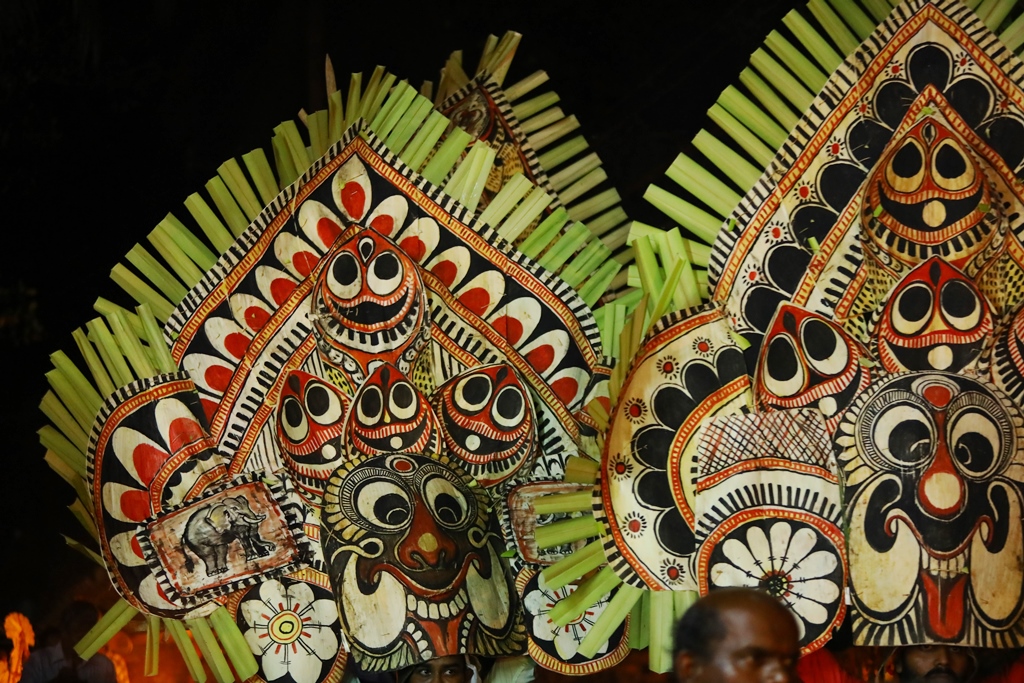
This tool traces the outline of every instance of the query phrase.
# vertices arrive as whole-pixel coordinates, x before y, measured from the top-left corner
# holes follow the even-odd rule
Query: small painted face
[[[901,683],[965,683],[973,673],[976,667],[973,655],[969,648],[938,644],[905,647],[899,654],[896,666]]]
[[[371,361],[382,360],[406,368],[415,356],[426,309],[425,290],[414,262],[391,241],[372,230],[363,230],[345,242],[335,245],[325,257],[314,288],[313,307],[314,327],[318,342],[330,362],[337,357],[352,357],[365,375]],[[353,369],[343,365],[342,369],[351,374]]]
[[[984,219],[992,203],[991,192],[979,163],[960,138],[935,117],[925,117],[900,139],[895,141],[868,179],[864,217],[870,238],[878,249],[908,266],[913,266],[926,258],[940,253],[956,267],[964,269],[971,257],[983,250],[993,234],[992,225]]]
[[[758,402],[768,409],[784,410],[808,407],[818,408],[827,420],[829,429],[833,431],[839,416],[870,380],[869,371],[860,362],[867,354],[863,348],[839,326],[824,317],[788,303],[783,303],[779,307],[765,337],[755,377],[755,391]]]
[[[355,395],[345,429],[347,445],[351,453],[368,455],[406,451],[421,452],[440,452],[440,432],[437,418],[423,394],[394,365],[382,364],[377,367]]]
[[[909,370],[935,370],[957,372],[973,367],[981,355],[983,344],[992,333],[994,324],[988,303],[973,282],[957,270],[938,258],[932,258],[912,270],[894,289],[883,310],[882,316],[872,336],[876,339],[878,356],[884,367],[890,372]]]
[[[451,379],[435,393],[433,401],[440,423],[447,452],[462,461],[462,466],[484,486],[491,486],[507,479],[533,460],[536,448],[533,408],[526,387],[510,365],[504,363],[475,368]]]
[[[288,372],[277,413],[277,434],[285,465],[298,481],[304,497],[318,503],[326,482],[342,454],[341,441],[345,414],[349,403],[349,398],[331,384],[316,376],[302,371],[295,370]]]

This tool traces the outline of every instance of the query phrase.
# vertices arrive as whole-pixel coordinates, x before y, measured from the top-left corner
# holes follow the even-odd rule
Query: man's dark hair
[[[693,604],[684,614],[675,626],[673,655],[686,651],[698,658],[705,660],[711,658],[714,646],[726,636],[726,628],[720,616],[720,610],[733,605],[752,602],[770,605],[784,612],[785,608],[779,601],[765,592],[751,588],[726,588],[713,591]]]

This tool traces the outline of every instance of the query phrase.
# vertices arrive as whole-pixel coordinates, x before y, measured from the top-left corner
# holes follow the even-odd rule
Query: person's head
[[[470,677],[465,655],[452,655],[422,662],[402,671],[398,680],[402,683],[468,683]]]
[[[910,646],[902,648],[895,655],[894,664],[901,683],[967,683],[975,673],[976,665],[971,648],[939,644]]]
[[[78,643],[99,620],[99,613],[96,606],[88,602],[79,600],[71,603],[62,611],[60,628],[61,640],[66,650]]]
[[[780,602],[763,592],[744,588],[733,588],[714,591],[699,600],[685,613],[676,626],[674,654],[675,673],[679,683],[791,683],[796,681],[795,667],[799,654],[799,631],[793,616]]]

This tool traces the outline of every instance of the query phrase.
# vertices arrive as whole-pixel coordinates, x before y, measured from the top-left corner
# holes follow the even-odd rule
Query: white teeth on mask
[[[417,605],[417,599],[411,594],[407,594],[407,609],[410,611],[416,611]]]
[[[440,603],[430,602],[420,599],[418,599],[411,595],[408,596],[409,611],[415,612],[418,617],[425,619],[432,619],[449,618],[457,615],[466,603],[465,591],[461,589],[457,595],[447,602]]]
[[[933,558],[922,546],[921,551],[921,567],[926,571],[933,575],[943,578],[952,578],[961,573],[966,564],[967,549],[952,558],[946,559]]]
[[[477,568],[477,563],[472,564],[467,572],[466,583],[469,599],[477,616],[483,624],[494,629],[502,629],[508,623],[510,612],[510,599],[509,590],[501,570],[501,563],[492,546],[487,544],[490,560],[491,576],[489,580],[482,577]]]

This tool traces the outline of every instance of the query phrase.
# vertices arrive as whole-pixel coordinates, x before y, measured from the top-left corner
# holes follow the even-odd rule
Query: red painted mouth
[[[950,577],[943,577],[921,570],[920,575],[924,593],[929,625],[935,636],[944,640],[956,640],[960,638],[964,628],[965,593],[967,582],[967,575],[961,574]]]

